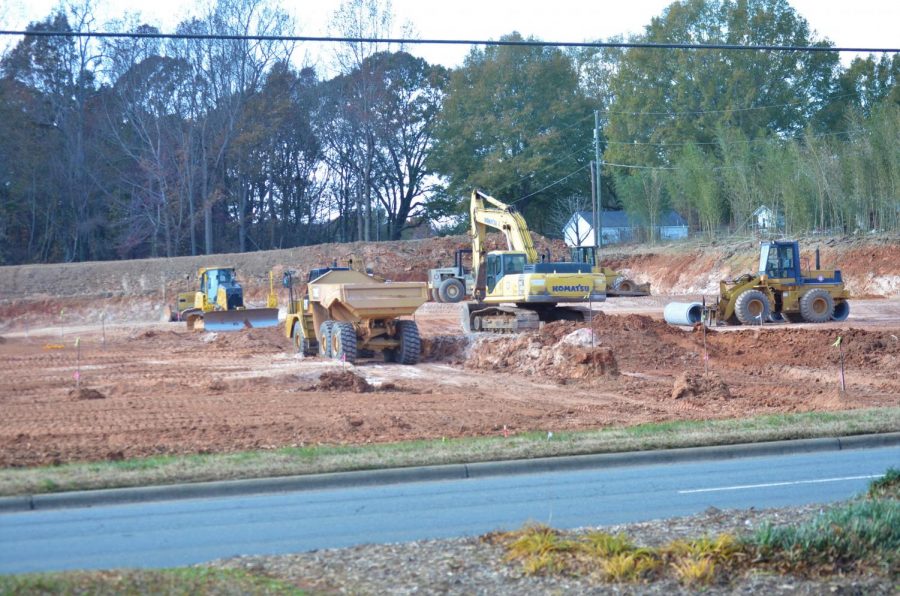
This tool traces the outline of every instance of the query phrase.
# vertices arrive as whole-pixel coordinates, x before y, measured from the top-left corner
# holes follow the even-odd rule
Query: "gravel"
[[[464,595],[593,594],[629,594],[672,595],[697,593],[671,580],[642,584],[609,584],[594,576],[526,576],[518,563],[504,563],[504,549],[479,537],[429,540],[400,544],[368,545],[279,556],[246,556],[215,561],[209,566],[235,568],[284,580],[314,593],[353,594],[457,594]],[[658,546],[679,538],[691,538],[728,532],[736,535],[749,532],[766,522],[778,525],[793,525],[808,520],[823,510],[820,505],[794,508],[724,511],[713,508],[694,516],[649,522],[602,527],[605,532],[625,532],[641,545]],[[703,589],[703,594],[861,594],[898,594],[896,581],[876,575],[839,576],[811,579],[752,571],[726,585],[713,585]],[[582,528],[572,532],[579,533],[599,528]]]

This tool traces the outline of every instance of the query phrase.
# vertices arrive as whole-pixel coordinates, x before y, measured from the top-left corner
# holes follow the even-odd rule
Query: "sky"
[[[514,30],[526,36],[532,35],[546,41],[582,41],[640,32],[653,16],[659,15],[672,0],[391,0],[395,17],[395,35],[399,36],[401,23],[409,22],[420,39],[496,39]],[[900,47],[900,2],[892,0],[790,0],[790,4],[805,18],[818,36],[828,38],[839,47]],[[148,23],[158,25],[165,32],[171,32],[179,21],[201,12],[205,2],[184,0],[97,0],[100,21],[123,16],[124,12],[140,12]],[[296,18],[298,35],[320,36],[328,34],[328,25],[340,0],[283,0],[280,4]],[[3,0],[0,4],[0,29],[22,30],[30,21],[44,19],[57,4],[57,0]],[[409,50],[431,62],[453,67],[461,64],[469,50],[468,46],[413,46]],[[853,56],[844,54],[841,60],[847,65]],[[310,53],[317,56],[316,49],[310,46]]]

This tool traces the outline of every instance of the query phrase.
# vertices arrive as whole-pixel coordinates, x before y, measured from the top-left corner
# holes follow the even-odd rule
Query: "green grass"
[[[900,570],[900,501],[893,499],[869,499],[852,502],[830,509],[810,522],[796,527],[780,527],[764,526],[749,539],[748,543],[755,548],[759,559],[765,563],[793,571],[815,571],[838,572],[858,570],[869,566],[880,568],[895,576]]]
[[[658,423],[581,432],[561,432],[554,429],[552,438],[548,440],[546,431],[525,432],[505,438],[501,436],[476,438],[425,440],[357,446],[337,446],[321,445],[235,453],[148,457],[119,461],[76,463],[34,468],[13,468],[0,470],[0,495],[8,496],[92,489],[278,476],[495,460],[647,450],[896,431],[900,428],[900,408],[880,408],[830,413],[781,414],[738,420],[688,421]]]
[[[177,596],[187,596],[197,594],[224,595],[254,595],[263,596],[302,595],[306,593],[293,586],[277,580],[236,570],[223,570],[206,567],[192,567],[157,570],[84,571],[13,575],[0,575],[0,594],[17,595],[65,595],[88,594],[100,596],[163,594]]]

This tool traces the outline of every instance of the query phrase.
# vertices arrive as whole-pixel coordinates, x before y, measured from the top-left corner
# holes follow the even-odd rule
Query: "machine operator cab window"
[[[492,292],[500,279],[506,275],[520,274],[524,272],[526,257],[524,253],[488,253],[486,263],[486,283],[488,293]]]
[[[761,254],[761,270],[772,279],[779,279],[794,278],[795,274],[794,253],[793,246],[789,244],[770,244],[763,247],[763,251]]]

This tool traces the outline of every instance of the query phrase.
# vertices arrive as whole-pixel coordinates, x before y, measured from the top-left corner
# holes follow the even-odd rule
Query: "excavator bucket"
[[[259,328],[272,327],[278,325],[278,308],[257,308],[223,311],[211,311],[203,314],[203,326],[206,331],[220,332],[237,331],[250,328]]]

